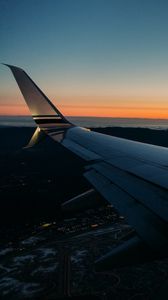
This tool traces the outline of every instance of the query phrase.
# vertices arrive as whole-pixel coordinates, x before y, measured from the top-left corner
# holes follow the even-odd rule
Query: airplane
[[[32,147],[43,136],[48,136],[86,161],[87,164],[84,170],[84,176],[101,196],[118,210],[122,216],[125,216],[129,224],[135,228],[136,234],[124,242],[113,249],[112,251],[101,257],[95,263],[95,270],[100,271],[107,270],[117,266],[123,266],[166,257],[168,248],[168,149],[163,147],[125,139],[94,132],[88,129],[76,126],[67,120],[31,79],[23,69],[12,65],[4,64],[10,68],[15,78],[37,126],[37,128],[29,143],[28,147]],[[78,196],[63,204],[63,208],[73,207],[80,204]],[[84,194],[81,201],[85,201],[87,197]],[[93,194],[93,188],[88,194]]]

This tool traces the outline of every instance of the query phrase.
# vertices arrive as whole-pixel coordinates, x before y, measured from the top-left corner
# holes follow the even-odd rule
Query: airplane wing
[[[12,72],[18,84],[34,120],[38,126],[35,135],[35,139],[42,133],[49,135],[54,140],[60,143],[74,153],[87,161],[87,166],[83,174],[92,185],[107,201],[115,206],[120,213],[126,217],[128,222],[135,228],[137,235],[98,260],[96,265],[99,270],[110,268],[111,266],[122,265],[129,263],[144,261],[154,257],[166,256],[168,248],[168,149],[163,147],[151,145],[97,133],[84,128],[78,127],[70,123],[51,102],[23,70],[17,67],[8,65]],[[30,141],[30,146],[34,144],[34,141]]]

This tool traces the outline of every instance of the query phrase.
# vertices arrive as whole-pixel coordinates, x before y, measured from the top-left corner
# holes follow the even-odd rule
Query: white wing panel
[[[124,139],[99,134],[85,130],[79,127],[74,127],[76,128],[69,129],[66,134],[66,139],[70,141],[79,146],[83,147],[84,151],[89,151],[99,156],[101,160],[107,161],[111,165],[121,169],[124,171],[130,172],[135,175],[162,187],[168,190],[168,149],[163,147],[155,146],[131,141]]]
[[[123,156],[134,159],[137,159],[141,161],[145,161],[147,163],[154,163],[161,166],[168,167],[168,148],[143,143],[129,140],[122,138],[120,138],[86,130],[85,128],[75,127],[67,131],[66,137],[74,142],[79,144],[84,147],[96,153],[102,157],[106,159],[110,159],[117,155],[118,156]]]

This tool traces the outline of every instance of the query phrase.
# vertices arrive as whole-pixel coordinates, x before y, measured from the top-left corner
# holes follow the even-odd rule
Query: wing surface
[[[10,67],[17,82],[28,105],[35,121],[42,131],[49,135],[53,139],[88,162],[84,175],[92,185],[104,198],[115,206],[121,214],[127,217],[128,221],[135,229],[139,237],[147,244],[150,249],[154,249],[156,252],[167,251],[168,247],[168,149],[166,148],[109,136],[90,131],[90,130],[72,125],[59,111],[43,93],[23,70],[13,66],[8,66]]]

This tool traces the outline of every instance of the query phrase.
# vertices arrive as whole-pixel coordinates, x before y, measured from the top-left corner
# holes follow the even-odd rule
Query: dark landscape
[[[168,278],[168,260],[157,261],[147,264],[116,269],[106,273],[96,273],[94,269],[94,261],[99,257],[120,243],[130,235],[134,234],[134,230],[124,222],[123,217],[118,215],[117,211],[109,205],[105,205],[94,210],[89,210],[71,215],[64,214],[61,209],[61,203],[89,189],[90,185],[82,175],[85,162],[49,138],[42,141],[33,148],[24,149],[33,134],[34,128],[0,127],[1,136],[0,159],[1,172],[0,189],[0,231],[1,235],[0,246],[0,291],[1,299],[52,299],[74,297],[81,299],[90,295],[95,299],[157,299],[157,293],[162,293],[162,283]],[[116,136],[153,144],[168,147],[168,130],[157,130],[138,128],[109,128],[91,128],[95,131]],[[64,273],[68,272],[68,279],[64,280]]]

